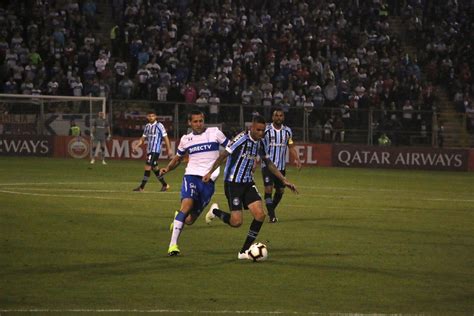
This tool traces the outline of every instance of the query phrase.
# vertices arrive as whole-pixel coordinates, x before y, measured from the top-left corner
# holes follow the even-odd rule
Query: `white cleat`
[[[92,159],[90,162],[90,164],[94,164],[95,163],[95,159]]]
[[[219,207],[217,203],[213,203],[210,207],[210,208],[205,217],[205,220],[207,224],[210,224],[212,221],[216,216],[213,212],[214,209],[218,209]]]
[[[106,165],[108,164],[104,161],[106,160],[102,160],[102,165]]]
[[[248,254],[248,250],[246,250],[246,251],[242,253],[240,251],[238,254],[238,259],[241,260],[250,259],[249,255]]]

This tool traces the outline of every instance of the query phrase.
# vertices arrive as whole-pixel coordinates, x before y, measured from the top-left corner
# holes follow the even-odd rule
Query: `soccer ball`
[[[252,244],[248,252],[249,259],[255,262],[262,261],[266,260],[268,257],[268,251],[266,245],[262,243],[258,242],[253,244]]]

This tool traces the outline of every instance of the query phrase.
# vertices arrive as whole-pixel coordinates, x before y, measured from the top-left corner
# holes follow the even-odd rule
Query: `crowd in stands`
[[[461,24],[458,35],[447,47],[453,48],[449,70],[423,81],[422,68],[417,57],[408,55],[402,48],[399,38],[391,31],[388,16],[403,14],[413,25],[415,33],[424,43],[429,38],[435,40],[449,30],[442,25],[432,28],[418,22],[443,17],[450,23],[455,23],[445,6],[457,6],[456,19],[472,20],[456,1],[448,1],[442,9],[426,9],[425,1],[355,0],[272,0],[200,0],[151,1],[143,0],[111,0],[110,5],[116,25],[110,30],[110,42],[102,43],[96,35],[99,27],[96,1],[58,0],[20,1],[0,8],[0,58],[5,61],[1,88],[4,93],[105,96],[120,99],[138,99],[194,103],[209,114],[213,122],[230,119],[220,112],[219,103],[243,104],[268,117],[273,107],[282,107],[291,121],[294,109],[304,109],[309,112],[315,140],[343,140],[342,130],[366,129],[369,122],[367,109],[374,109],[373,125],[376,130],[387,133],[394,144],[407,143],[408,139],[396,137],[403,130],[421,132],[430,130],[432,119],[429,111],[436,109],[434,84],[452,75],[460,82],[451,87],[454,94],[472,95],[472,82],[468,63],[462,59],[470,44],[465,40],[470,25]],[[424,62],[433,57],[439,65],[446,63],[438,45],[430,45]]]
[[[412,42],[419,49],[420,57],[423,61],[425,72],[428,79],[447,88],[450,96],[455,103],[457,111],[467,114],[468,129],[474,133],[474,109],[473,105],[474,85],[472,73],[474,66],[474,56],[472,52],[474,25],[474,1],[439,0],[437,1],[410,1],[404,13],[405,18],[409,26],[410,33],[416,35],[411,37]]]

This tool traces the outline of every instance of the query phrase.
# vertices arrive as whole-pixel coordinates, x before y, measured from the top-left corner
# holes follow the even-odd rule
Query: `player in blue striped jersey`
[[[147,119],[149,123],[146,125],[142,136],[133,148],[133,152],[136,152],[139,147],[147,140],[147,156],[144,169],[144,176],[139,187],[136,188],[132,191],[136,191],[140,192],[143,191],[152,171],[153,171],[155,175],[162,185],[161,191],[165,191],[169,189],[169,186],[161,175],[158,166],[158,161],[160,154],[162,141],[164,140],[167,151],[171,156],[171,149],[170,142],[165,129],[161,123],[157,121],[156,113],[153,111],[147,112]]]
[[[286,175],[286,162],[287,150],[289,147],[289,158],[293,157],[296,165],[299,170],[301,167],[301,162],[294,146],[291,129],[287,126],[283,125],[284,119],[284,111],[278,108],[273,111],[271,124],[267,125],[263,139],[263,141],[265,152],[283,175]],[[275,210],[281,200],[284,193],[285,185],[269,171],[267,166],[263,160],[262,163],[262,175],[265,188],[265,201],[269,217],[269,223],[276,223],[278,220],[276,216]],[[272,199],[272,192],[275,187],[275,192]]]
[[[215,217],[219,218],[225,223],[232,227],[240,227],[243,221],[242,209],[249,209],[254,219],[251,224],[247,237],[238,255],[238,259],[248,259],[248,250],[257,237],[265,218],[262,202],[253,178],[253,168],[258,156],[266,163],[269,170],[286,186],[296,193],[297,193],[296,187],[285,178],[264,152],[263,144],[261,140],[264,134],[265,126],[265,121],[263,117],[255,115],[250,130],[242,133],[237,136],[233,140],[219,156],[214,163],[211,169],[203,178],[203,182],[208,182],[211,178],[212,172],[227,158],[224,174],[224,184],[225,194],[229,204],[230,214],[219,209],[216,203],[212,204],[209,211],[206,215],[206,222],[210,223]]]

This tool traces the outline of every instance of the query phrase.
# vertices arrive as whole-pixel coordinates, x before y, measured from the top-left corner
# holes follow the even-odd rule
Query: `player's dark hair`
[[[267,124],[266,123],[266,122],[263,116],[259,115],[254,115],[256,116],[253,116],[252,122],[255,123]]]
[[[147,115],[151,114],[155,114],[156,116],[156,111],[152,110],[148,110],[150,111],[147,111]]]
[[[274,109],[272,113],[273,114],[276,112],[283,112],[283,109],[280,107],[278,107]]]
[[[193,110],[189,112],[188,115],[188,121],[191,121],[193,115],[202,115],[204,119],[205,116],[203,112],[199,110]]]

